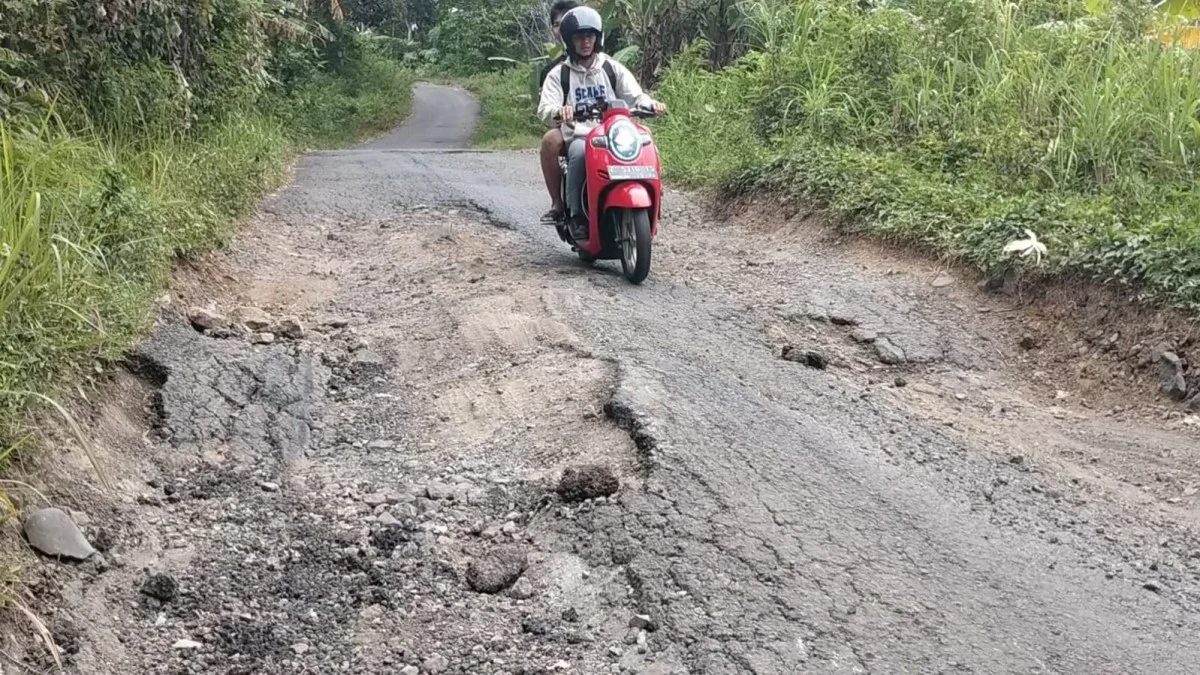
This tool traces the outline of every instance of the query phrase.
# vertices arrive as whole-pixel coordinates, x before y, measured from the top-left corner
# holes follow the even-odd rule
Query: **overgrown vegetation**
[[[1149,298],[1200,310],[1200,202],[1194,189],[1200,141],[1200,55],[1149,39],[1149,10],[1134,2],[1103,6],[1055,0],[1015,4],[1000,0],[919,0],[864,9],[850,0],[747,1],[743,33],[754,47],[733,66],[715,72],[707,67],[707,43],[698,42],[672,62],[660,86],[674,113],[658,129],[670,174],[685,181],[718,182],[738,191],[766,189],[820,203],[876,234],[907,240],[990,269],[1004,262],[1003,246],[1031,228],[1049,248],[1044,273],[1068,273],[1136,286]]]
[[[377,36],[350,28],[338,0],[295,3],[272,0],[202,0],[191,3],[151,0],[133,3],[74,0],[0,0],[0,448],[24,439],[22,420],[28,404],[72,379],[100,371],[106,361],[119,355],[147,324],[152,301],[174,256],[189,255],[226,242],[233,225],[281,175],[289,155],[296,149],[342,143],[389,126],[406,113],[412,74],[384,56],[387,45]]]

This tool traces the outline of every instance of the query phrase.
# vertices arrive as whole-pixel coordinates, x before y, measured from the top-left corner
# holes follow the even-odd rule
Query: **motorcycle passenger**
[[[561,37],[560,26],[562,17],[571,10],[579,6],[575,0],[557,0],[551,7],[549,13],[550,25],[556,42],[561,42]],[[566,58],[565,50],[564,53],[551,61],[541,69],[540,73],[539,82],[544,82],[548,74],[555,66]]]
[[[558,126],[554,126],[543,135],[540,153],[540,160],[547,189],[551,196],[552,204],[550,211],[543,215],[543,221],[552,222],[562,217],[563,206],[560,202],[560,172],[558,158],[565,150],[565,140],[562,129]],[[578,3],[573,0],[558,0],[550,8],[549,17],[555,40],[561,42],[560,26],[562,17],[569,11],[577,7]],[[539,82],[544,83],[550,72],[567,57],[565,50],[560,56],[546,65],[540,72]]]
[[[575,106],[599,98],[604,100],[621,99],[632,107],[647,107],[660,114],[666,110],[665,105],[654,100],[642,90],[635,77],[626,67],[602,52],[602,19],[596,10],[585,6],[570,10],[562,19],[560,29],[567,59],[553,68],[543,82],[538,111],[539,117],[549,126],[555,124],[555,115],[560,115],[562,134],[567,144],[568,165],[567,196],[570,212],[581,216],[581,194],[584,183],[585,140],[588,133],[598,122],[592,121],[576,125],[573,121]],[[558,190],[553,190],[554,205],[550,214],[562,214]],[[551,179],[543,161],[543,171],[549,188]]]
[[[541,175],[546,181],[546,191],[550,192],[550,209],[540,219],[546,222],[553,222],[563,218],[563,205],[559,196],[559,181],[563,179],[558,168],[558,158],[566,149],[566,140],[563,136],[563,130],[558,126],[554,126],[541,137]],[[559,0],[550,6],[550,25],[554,33],[554,40],[562,43],[563,35],[559,30],[564,14],[579,6],[575,0]],[[566,50],[542,69],[538,82],[545,83],[547,75],[561,62],[566,59]]]

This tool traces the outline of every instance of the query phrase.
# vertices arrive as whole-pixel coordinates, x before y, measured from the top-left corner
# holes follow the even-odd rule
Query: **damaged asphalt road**
[[[226,315],[238,304],[302,318],[305,335],[264,345],[235,331],[211,336],[173,318],[134,352],[137,369],[152,389],[159,431],[153,480],[116,555],[130,562],[72,581],[62,615],[82,636],[68,669],[81,673],[707,673],[1189,673],[1199,659],[1200,547],[1189,517],[1116,497],[1106,482],[1030,457],[1052,446],[1145,450],[1080,421],[1064,424],[1018,398],[983,340],[902,289],[859,278],[842,265],[765,236],[715,224],[685,195],[670,191],[651,276],[643,287],[627,285],[612,262],[584,267],[538,218],[546,202],[534,154],[404,152],[402,139],[376,148],[310,154],[222,263],[240,278],[233,296],[212,299]],[[398,138],[418,137],[429,110],[470,104],[457,90],[421,86],[413,121]],[[604,464],[591,498],[564,500],[555,492],[564,469]],[[168,574],[180,590],[167,601],[140,592],[148,573]],[[828,369],[780,358],[781,342],[829,355]],[[887,363],[861,336],[875,331],[901,354]],[[1192,441],[1160,433],[1158,448],[1182,454]],[[462,127],[457,138],[438,136],[442,148],[466,145]],[[563,493],[590,496],[590,486],[571,484]]]

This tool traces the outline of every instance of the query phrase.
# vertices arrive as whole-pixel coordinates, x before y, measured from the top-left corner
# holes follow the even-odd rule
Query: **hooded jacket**
[[[543,81],[537,115],[548,127],[556,124],[554,117],[562,108],[564,99],[561,82],[563,68],[570,68],[569,89],[566,105],[573,106],[600,97],[606,100],[621,99],[631,106],[651,106],[656,102],[642,90],[634,75],[625,66],[601,52],[596,54],[590,67],[586,69],[571,59],[564,60],[553,67]],[[596,124],[596,120],[584,123],[566,122],[562,124],[564,137],[569,143],[575,136],[584,137]],[[605,62],[611,63],[617,81],[610,83],[603,66]]]

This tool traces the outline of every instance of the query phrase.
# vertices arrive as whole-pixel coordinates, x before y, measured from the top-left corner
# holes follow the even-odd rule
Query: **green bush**
[[[688,181],[720,184],[735,190],[769,189],[815,200],[876,234],[914,242],[988,269],[1007,262],[1003,247],[1030,228],[1050,249],[1040,273],[1068,273],[1132,285],[1150,298],[1200,310],[1200,202],[1194,191],[1200,147],[1200,54],[1164,46],[1145,37],[1150,28],[1143,6],[1121,0],[1108,11],[1089,13],[1083,3],[1053,0],[1016,4],[1000,0],[912,0],[904,8],[887,4],[864,11],[852,0],[742,3],[756,47],[731,67],[712,73],[705,67],[708,45],[699,41],[671,62],[658,93],[672,108],[657,130],[667,175]]]

